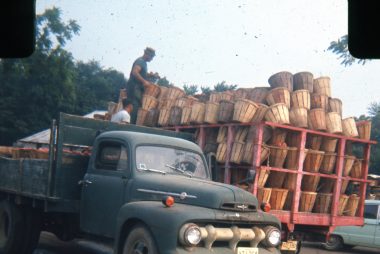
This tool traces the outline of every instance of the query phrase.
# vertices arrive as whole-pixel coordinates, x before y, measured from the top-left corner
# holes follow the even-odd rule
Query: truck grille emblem
[[[243,211],[248,208],[248,206],[243,204],[241,205],[239,205],[235,206],[239,209],[242,209]]]

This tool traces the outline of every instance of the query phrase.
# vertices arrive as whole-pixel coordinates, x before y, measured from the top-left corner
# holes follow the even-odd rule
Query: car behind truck
[[[17,159],[0,156],[0,253],[11,254],[18,253],[23,254],[32,253],[38,242],[40,231],[50,231],[63,240],[70,240],[76,238],[87,238],[99,241],[113,241],[114,253],[224,253],[253,254],[280,253],[278,247],[281,241],[280,222],[276,217],[260,210],[257,200],[253,195],[237,187],[212,181],[202,150],[194,143],[185,139],[192,139],[187,134],[129,125],[124,125],[61,114],[58,125],[52,124],[48,155],[45,159],[27,158],[21,154]],[[85,155],[80,151],[91,149],[91,155]],[[17,153],[26,152],[21,149],[14,149]]]

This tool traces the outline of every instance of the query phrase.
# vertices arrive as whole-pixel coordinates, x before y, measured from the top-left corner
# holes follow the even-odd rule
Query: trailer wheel
[[[20,208],[12,204],[7,201],[1,201],[0,204],[0,254],[20,253],[21,249],[23,245],[24,230],[23,225],[23,218],[22,213]]]
[[[151,234],[148,229],[144,226],[140,224],[139,224],[135,226],[134,226],[127,237],[123,248],[123,254],[156,254],[158,253],[156,245],[154,240]]]
[[[334,251],[342,249],[344,244],[343,241],[343,240],[340,236],[336,235],[331,235],[328,240],[324,243],[321,245],[327,250],[329,250]]]
[[[34,250],[37,246],[39,240],[41,229],[41,217],[39,213],[35,210],[34,209],[24,208],[23,212],[24,214],[25,221],[24,240],[23,248],[21,252],[23,254],[32,254]]]

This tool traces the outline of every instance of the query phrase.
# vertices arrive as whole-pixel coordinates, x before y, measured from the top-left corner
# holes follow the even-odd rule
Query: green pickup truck
[[[52,124],[48,159],[12,158],[0,157],[0,253],[11,254],[27,254],[32,253],[37,244],[41,230],[53,233],[63,240],[82,238],[113,243],[115,253],[137,253],[141,254],[170,253],[206,253],[273,254],[280,253],[279,248],[281,241],[280,223],[277,218],[260,210],[256,197],[241,189],[230,185],[213,182],[204,156],[200,148],[191,141],[192,137],[187,134],[129,125],[125,125],[61,114],[58,124]],[[65,153],[66,149],[79,150],[90,146],[92,151],[90,156],[78,155],[74,153]]]

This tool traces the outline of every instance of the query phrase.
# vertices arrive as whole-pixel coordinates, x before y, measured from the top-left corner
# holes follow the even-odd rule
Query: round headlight
[[[281,233],[279,229],[275,227],[271,226],[269,226],[264,229],[264,231],[266,236],[264,242],[265,240],[264,244],[269,247],[274,247],[278,246],[281,242]]]
[[[182,244],[189,246],[195,246],[202,240],[201,231],[199,227],[195,224],[186,224],[181,228],[180,233],[180,240]]]

